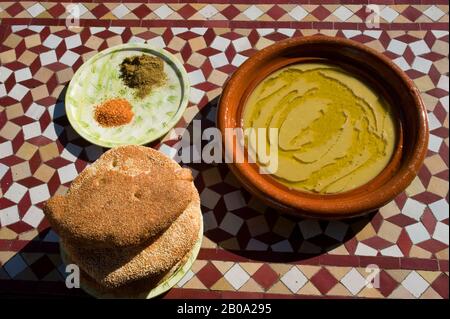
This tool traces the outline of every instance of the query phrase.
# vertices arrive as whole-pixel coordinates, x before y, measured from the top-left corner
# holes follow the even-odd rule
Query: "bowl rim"
[[[73,89],[74,84],[77,80],[82,72],[92,63],[103,56],[115,51],[127,49],[144,49],[142,50],[157,52],[171,62],[180,75],[180,79],[182,82],[183,94],[180,101],[180,106],[165,129],[161,130],[158,135],[152,137],[142,141],[137,145],[145,145],[153,142],[159,139],[169,132],[180,120],[189,104],[189,100],[191,87],[187,72],[182,63],[171,53],[163,48],[159,48],[147,43],[123,43],[105,49],[96,53],[80,66],[73,76],[66,90],[64,100],[65,112],[69,122],[73,129],[84,139],[93,144],[103,147],[110,148],[130,144],[128,143],[117,143],[98,140],[85,133],[69,110],[69,108],[75,106],[69,105],[67,97]]]
[[[252,71],[252,65],[257,61],[263,60],[277,52],[294,47],[313,44],[331,45],[335,46],[337,44],[355,49],[379,61],[392,71],[402,81],[404,86],[408,88],[408,93],[414,102],[412,107],[416,109],[418,120],[418,130],[416,140],[412,150],[415,155],[410,157],[405,168],[396,170],[392,176],[381,186],[370,192],[362,192],[352,195],[347,192],[334,194],[329,197],[323,194],[315,196],[308,193],[295,192],[281,188],[280,183],[271,183],[265,178],[250,167],[249,162],[239,163],[228,163],[231,170],[250,192],[261,198],[266,199],[269,203],[275,201],[281,209],[293,213],[312,217],[331,218],[351,217],[375,210],[389,202],[405,189],[415,177],[422,164],[428,150],[428,129],[427,112],[419,92],[413,81],[390,59],[374,49],[355,41],[343,38],[338,38],[320,35],[292,38],[280,41],[259,51],[242,64],[236,72],[231,76],[224,89],[219,101],[217,115],[217,125],[222,133],[222,141],[225,148],[233,151],[233,159],[235,155],[234,149],[224,137],[225,128],[230,127],[229,123],[238,115],[236,111],[231,112],[228,102],[230,96],[245,78],[247,84],[246,74]],[[370,185],[371,181],[356,189]],[[245,84],[243,91],[250,85]],[[348,199],[341,195],[347,194]]]

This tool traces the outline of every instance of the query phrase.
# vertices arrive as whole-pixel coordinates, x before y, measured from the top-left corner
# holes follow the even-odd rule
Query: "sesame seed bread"
[[[163,154],[151,148],[140,146],[129,145],[114,148],[106,152],[94,163],[83,171],[73,182],[65,196],[58,195],[50,199],[44,208],[44,212],[51,225],[60,236],[74,247],[84,247],[108,249],[139,246],[154,240],[172,224],[183,212],[198,194],[193,184],[191,170],[182,168],[174,161]]]

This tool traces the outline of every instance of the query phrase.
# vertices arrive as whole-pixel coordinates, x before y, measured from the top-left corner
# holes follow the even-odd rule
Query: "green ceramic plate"
[[[180,119],[188,104],[190,87],[186,71],[181,63],[171,54],[165,50],[156,48],[144,43],[130,43],[116,46],[97,53],[79,68],[72,79],[67,90],[65,100],[66,113],[70,123],[77,133],[90,142],[101,146],[108,147],[130,144],[147,144],[159,138],[168,132]],[[156,56],[164,59],[164,69],[167,76],[166,84],[161,87],[153,89],[150,94],[142,99],[136,98],[134,90],[127,87],[119,77],[120,73],[120,65],[125,57],[143,54]],[[110,98],[125,98],[132,104],[134,115],[133,119],[129,124],[118,127],[106,128],[99,125],[93,118],[93,113],[95,106]]]
[[[197,240],[195,244],[190,253],[190,255],[186,262],[179,268],[169,277],[163,281],[156,287],[150,287],[148,292],[144,293],[141,297],[144,299],[150,299],[162,294],[166,292],[176,285],[190,269],[197,257],[201,247],[203,236],[203,220],[201,211],[199,209],[200,219],[200,227]],[[114,296],[112,295],[101,293],[90,287],[85,286],[81,284],[81,289],[92,296],[98,298],[114,298]],[[61,256],[64,264],[67,264],[66,258],[66,254],[64,248],[60,245]]]

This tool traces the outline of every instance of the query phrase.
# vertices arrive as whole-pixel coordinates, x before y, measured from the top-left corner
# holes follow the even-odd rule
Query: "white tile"
[[[82,45],[81,38],[79,34],[76,34],[69,37],[65,38],[65,43],[68,50],[81,46]]]
[[[191,271],[193,270],[188,270],[190,271],[186,272],[184,276],[178,281],[177,285],[178,287],[182,287],[185,284],[191,279],[192,279],[195,274]]]
[[[201,202],[201,206],[202,205],[210,209],[214,209],[221,197],[218,193],[208,188],[204,188],[200,195]]]
[[[39,208],[35,206],[31,206],[25,214],[21,221],[23,221],[33,227],[36,228],[39,226],[44,217],[44,213],[43,213],[42,209]]]
[[[189,29],[185,27],[173,27],[175,28],[171,28],[172,33],[175,35],[176,35],[189,31]]]
[[[209,19],[211,18],[218,13],[218,10],[213,6],[209,4],[198,11],[201,15],[207,19]]]
[[[78,176],[78,172],[76,169],[75,164],[71,163],[58,169],[57,171],[58,171],[59,178],[62,184],[72,181],[76,177]]]
[[[32,75],[29,68],[27,67],[28,68],[23,68],[14,72],[15,74],[16,83],[17,82],[19,82],[27,80],[32,78]]]
[[[51,123],[47,126],[47,127],[42,134],[44,136],[54,141],[56,141],[57,140],[59,135],[63,132],[63,127],[57,124]]]
[[[146,40],[136,36],[132,36],[128,41],[128,43],[144,43]]]
[[[147,41],[147,43],[155,47],[156,48],[165,48],[166,45],[163,38],[160,36],[153,38]]]
[[[60,62],[69,66],[71,66],[77,61],[80,56],[77,54],[71,51],[66,51],[62,57],[61,56]]]
[[[112,26],[108,28],[108,30],[116,34],[120,35],[125,31],[125,27],[119,26]]]
[[[72,16],[78,18],[82,17],[83,15],[89,11],[83,4],[79,3],[78,3],[70,7],[68,7],[70,10],[69,11]]]
[[[439,101],[447,112],[449,111],[449,96],[447,95],[439,99]]]
[[[201,100],[205,94],[205,92],[196,88],[193,88],[193,86],[190,90],[190,101],[195,104],[198,104]]]
[[[209,28],[201,27],[194,27],[190,29],[190,31],[196,34],[203,36],[206,32],[208,29]]]
[[[430,48],[428,46],[424,40],[419,40],[409,44],[409,46],[414,54],[416,56],[424,54],[431,52]]]
[[[97,33],[99,33],[107,29],[104,27],[90,27],[89,29],[91,34],[93,35]]]
[[[20,84],[15,84],[14,86],[8,94],[8,96],[13,98],[17,100],[17,101],[21,101],[25,95],[29,92],[29,89],[26,87]]]
[[[322,230],[317,220],[305,219],[298,223],[301,232],[304,239],[308,239],[316,236],[322,233]]]
[[[348,224],[338,221],[330,221],[328,224],[327,228],[325,229],[325,233],[326,235],[339,241],[342,241],[345,236],[347,231],[349,227]]]
[[[297,293],[297,291],[305,285],[308,281],[307,277],[295,266],[293,266],[290,270],[283,275],[280,279],[289,289],[292,293]]]
[[[279,242],[271,245],[271,247],[272,251],[277,252],[293,252],[293,249],[289,241],[287,240],[283,240]]]
[[[290,37],[292,37],[294,34],[296,30],[297,29],[287,28],[279,28],[278,27],[277,32],[287,36]]]
[[[425,290],[429,287],[429,283],[415,271],[411,271],[411,273],[405,278],[401,284],[413,295],[417,298],[419,298]]]
[[[12,279],[16,276],[21,272],[27,268],[27,265],[18,252],[17,254],[12,257],[3,267]]]
[[[392,246],[385,248],[380,251],[383,256],[398,257],[404,257],[403,253],[401,251],[397,245],[392,245]]]
[[[41,184],[43,185],[36,186],[29,189],[31,204],[36,204],[44,201],[50,198],[50,195],[47,184]]]
[[[31,6],[32,7],[27,8],[28,13],[33,17],[36,17],[42,13],[46,10],[45,7],[44,7],[38,2]]]
[[[220,51],[224,51],[227,49],[231,42],[231,40],[220,36],[216,36],[210,46],[211,47]]]
[[[428,114],[428,118],[429,130],[431,131],[435,129],[440,128],[442,125],[433,112],[429,112]]]
[[[17,205],[15,205],[0,210],[0,227],[8,226],[20,221],[20,218]]]
[[[13,155],[13,150],[11,141],[5,141],[7,142],[0,143],[0,158],[8,157],[9,156]]]
[[[50,50],[50,51],[43,53],[40,54],[40,57],[41,65],[44,66],[57,62],[57,58],[56,54],[54,50]]]
[[[419,221],[426,207],[426,205],[413,199],[409,198],[406,201],[404,206],[402,210],[402,214],[410,217],[418,221]]]
[[[121,4],[117,6],[112,10],[113,15],[120,19],[121,18],[128,14],[131,11],[123,4]]]
[[[243,12],[243,14],[249,18],[251,20],[255,20],[259,18],[263,13],[263,11],[256,6],[254,5],[252,5]]]
[[[241,288],[250,278],[250,277],[246,271],[237,263],[235,263],[233,267],[232,267],[226,272],[224,276],[227,281],[237,290]]]
[[[268,247],[268,245],[260,241],[253,238],[251,238],[248,243],[246,249],[248,251],[266,251]]]
[[[373,38],[375,39],[379,39],[382,33],[382,31],[380,30],[365,30],[363,33],[363,34]]]
[[[395,59],[394,58],[393,62],[404,71],[409,70],[411,68],[407,61],[402,57],[399,57]]]
[[[297,21],[300,21],[308,15],[308,12],[300,6],[295,6],[288,14],[294,19]]]
[[[437,21],[441,19],[445,14],[445,12],[441,10],[441,9],[434,5],[432,5],[423,12],[424,14],[434,21]]]
[[[217,228],[218,224],[214,214],[213,211],[208,211],[207,213],[203,214],[203,218],[204,230],[205,232],[209,230]]]
[[[162,19],[164,19],[171,15],[174,11],[168,6],[164,4],[164,5],[155,10],[154,11],[155,14]]]
[[[275,32],[275,29],[271,28],[258,28],[257,31],[260,36],[263,37],[267,35],[271,34]]]
[[[29,107],[25,113],[26,116],[35,120],[39,120],[42,115],[45,111],[45,107],[34,102],[29,106]]]
[[[344,30],[342,31],[345,37],[350,39],[351,38],[352,38],[361,34],[362,34],[362,31],[358,30]]]
[[[440,137],[433,135],[435,134],[430,134],[429,136],[429,140],[428,149],[434,152],[438,153],[440,148],[443,141],[444,140]]]
[[[234,47],[236,51],[236,52],[240,52],[251,49],[252,47],[250,42],[247,37],[242,37],[232,41]]]
[[[69,161],[75,162],[78,158],[82,150],[83,149],[79,146],[71,143],[68,143],[64,148],[61,154],[61,157]]]
[[[241,218],[232,213],[227,212],[225,216],[220,224],[220,228],[234,236],[236,236],[244,222],[245,221]]]
[[[224,199],[227,210],[230,211],[234,210],[239,209],[246,206],[246,202],[240,190],[236,190],[238,191],[231,192],[224,195]]]
[[[394,53],[398,55],[402,55],[406,49],[407,48],[407,44],[398,40],[394,39],[392,39],[389,44],[387,48],[387,50]]]
[[[333,13],[334,17],[335,16],[343,22],[348,20],[353,14],[353,12],[346,7],[344,6],[340,6],[340,7],[336,9]]]
[[[11,28],[13,32],[14,33],[15,33],[22,30],[27,29],[28,26],[26,25],[12,25]],[[1,5],[0,3],[0,12],[2,12]]]
[[[0,82],[5,82],[13,72],[9,69],[3,66],[0,66]]]
[[[7,93],[4,84],[0,83],[0,98],[5,97]]]
[[[353,268],[341,279],[341,283],[354,295],[358,294],[361,290],[362,288],[366,286],[366,279],[354,268]]]
[[[419,223],[421,222],[406,226],[405,228],[413,244],[416,244],[422,242],[431,238],[430,235],[422,223]]]
[[[41,130],[40,123],[38,122],[32,122],[32,123],[25,125],[22,128],[24,136],[24,139],[27,140],[35,137],[41,135]]]
[[[214,68],[218,68],[229,64],[229,62],[226,56],[223,52],[217,54],[212,56],[209,58],[212,66]]]
[[[236,54],[233,59],[231,63],[234,66],[238,67],[248,59],[248,57],[238,54]]]
[[[446,91],[449,91],[449,77],[445,75],[441,75],[441,76],[438,82],[437,87]]]
[[[441,242],[447,245],[449,244],[449,226],[441,222],[437,222],[432,238]]]
[[[448,218],[449,218],[449,204],[444,198],[442,199],[437,201],[430,204],[429,203],[429,208],[430,208],[433,214],[438,221],[442,221]]]
[[[441,30],[431,30],[432,34],[438,39],[439,39],[448,35],[449,33],[449,31]]]
[[[359,242],[356,248],[355,255],[364,256],[376,256],[378,252],[377,250],[361,242]]]
[[[159,151],[163,153],[169,157],[172,158],[174,158],[178,150],[165,144],[161,144]]]
[[[413,62],[412,67],[414,69],[420,72],[427,74],[429,71],[432,65],[432,61],[425,59],[421,57],[416,57]]]
[[[59,37],[53,34],[50,34],[44,41],[42,44],[46,47],[52,49],[53,49],[57,48],[60,43],[62,42],[62,38]]]
[[[0,180],[1,180],[9,169],[9,166],[6,165],[2,163],[0,163]]]
[[[205,82],[206,80],[204,76],[202,71],[199,68],[198,70],[188,73],[189,80],[191,85],[196,85]]]
[[[8,189],[4,195],[4,198],[6,198],[12,201],[12,202],[19,203],[20,201],[26,193],[27,192],[27,188],[24,186],[15,182],[8,188]]]
[[[382,18],[388,22],[390,22],[394,21],[399,14],[399,13],[388,6],[386,6],[380,11],[380,15]]]
[[[47,26],[43,25],[30,25],[29,24],[28,29],[37,33],[43,32],[41,31]]]

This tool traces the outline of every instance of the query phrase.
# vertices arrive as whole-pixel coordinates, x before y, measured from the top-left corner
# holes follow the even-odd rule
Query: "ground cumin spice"
[[[95,107],[94,114],[95,119],[101,126],[106,127],[112,127],[124,125],[130,122],[134,115],[131,105],[127,100],[119,98],[113,98],[115,99],[110,99]]]
[[[145,97],[155,87],[163,85],[166,80],[166,75],[164,71],[164,61],[159,57],[147,55],[142,55],[138,56],[132,56],[124,59],[120,66],[121,78],[127,86],[136,90],[136,95],[139,99]]]

